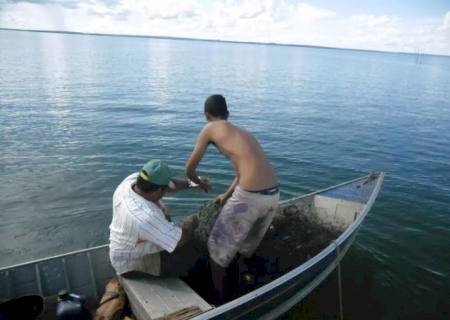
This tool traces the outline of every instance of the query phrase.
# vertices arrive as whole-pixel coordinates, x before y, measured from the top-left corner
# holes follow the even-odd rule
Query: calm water
[[[449,317],[450,301],[450,57],[423,56],[419,65],[413,55],[241,44],[0,31],[0,266],[100,244],[107,242],[112,192],[121,180],[151,158],[163,158],[174,166],[180,175],[203,122],[202,109],[204,99],[211,93],[223,93],[228,100],[232,121],[252,131],[262,143],[280,175],[283,199],[355,178],[374,170],[385,170],[386,178],[380,195],[343,263],[344,312],[347,319],[445,319]],[[198,171],[211,177],[215,187],[212,195],[191,192],[166,199],[173,215],[180,216],[196,210],[201,203],[224,190],[233,178],[231,165],[211,147]],[[338,316],[335,274],[287,317],[293,319],[306,313],[330,319]]]

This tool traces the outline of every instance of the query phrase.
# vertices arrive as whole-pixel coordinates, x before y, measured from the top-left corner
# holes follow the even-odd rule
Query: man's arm
[[[196,144],[192,153],[186,164],[185,169],[186,176],[193,182],[199,185],[200,188],[207,192],[209,191],[210,187],[209,183],[205,179],[201,179],[196,173],[196,169],[203,156],[206,151],[208,144],[210,140],[208,126],[205,126],[198,136]]]
[[[181,228],[166,220],[163,213],[151,212],[142,207],[134,210],[130,210],[131,216],[138,222],[139,234],[139,241],[149,241],[157,245],[168,252],[172,252],[176,247],[182,236],[182,228]]]
[[[180,190],[185,189],[190,187],[190,184],[188,180],[187,179],[179,178],[172,178],[171,181],[172,182],[169,186],[166,191],[169,192],[175,192]]]
[[[182,235],[179,241],[178,242],[177,247],[180,247],[184,245],[190,241],[194,236],[194,232],[198,225],[199,221],[197,216],[193,214],[188,216],[183,220],[183,221],[180,226],[182,230]]]
[[[193,214],[185,217],[185,218],[180,225],[175,225],[156,213],[150,214],[143,210],[140,212],[132,212],[132,217],[138,221],[139,235],[138,243],[141,242],[149,241],[157,245],[166,251],[170,253],[174,251],[176,247],[182,246],[189,242],[194,236],[194,232],[198,225],[199,221],[197,216]]]

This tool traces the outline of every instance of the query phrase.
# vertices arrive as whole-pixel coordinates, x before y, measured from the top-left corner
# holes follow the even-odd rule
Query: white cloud
[[[407,21],[396,16],[390,16],[382,15],[378,16],[369,14],[352,16],[345,24],[348,32],[346,35],[347,46],[355,48],[388,51],[411,52],[418,52],[444,54],[450,55],[450,39],[449,34],[450,28],[445,29],[450,19],[450,12],[443,18],[415,20]]]
[[[351,22],[356,24],[356,25],[372,27],[384,27],[389,26],[394,27],[398,26],[399,22],[399,18],[394,16],[389,16],[383,15],[379,16],[367,14],[362,14],[358,15],[354,15],[349,18]]]
[[[314,7],[306,3],[300,3],[297,7],[296,13],[297,13],[300,20],[307,23],[312,23],[321,20],[330,18],[334,18],[336,17],[336,13],[332,11],[328,10],[320,9],[321,8]]]
[[[4,7],[1,13],[0,27],[23,28],[30,29],[65,30],[64,9],[58,5],[51,4],[44,6],[30,2],[19,2],[13,6],[10,4]],[[13,10],[8,10],[9,8],[13,8]]]
[[[135,1],[129,2],[131,1],[122,1],[121,5],[126,8],[130,8],[128,9],[135,12],[140,12],[143,16],[149,19],[179,19],[190,18],[194,17],[198,15],[198,7],[196,2],[187,0],[183,1],[176,0],[154,1]],[[134,5],[130,6],[131,2]]]
[[[0,0],[0,4],[1,6],[2,2],[8,4],[28,4],[47,5],[57,5],[62,7],[69,8],[73,9],[78,7],[80,0]]]
[[[448,11],[444,17],[443,22],[443,23],[440,29],[443,30],[450,30],[450,10],[449,13]]]
[[[220,7],[219,12],[216,12],[216,18],[235,19],[254,19],[259,17],[267,11],[267,1],[247,0],[240,1],[238,0],[227,0],[229,1],[224,1]]]
[[[345,38],[343,41],[355,48],[376,50],[401,51],[396,44],[401,39],[401,19],[395,16],[362,14],[349,17],[347,21],[344,21],[344,27],[346,31]]]

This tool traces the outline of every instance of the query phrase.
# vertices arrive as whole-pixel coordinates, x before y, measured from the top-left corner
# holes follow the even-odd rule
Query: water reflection
[[[63,35],[55,34],[39,34],[39,48],[38,52],[39,56],[40,68],[43,74],[42,80],[42,84],[50,99],[50,102],[60,108],[51,110],[50,113],[57,114],[64,114],[68,112],[68,110],[63,108],[68,107],[69,91],[67,87],[68,78],[66,44],[67,39]]]
[[[170,75],[175,72],[173,69],[175,64],[172,61],[172,53],[173,47],[170,41],[164,40],[156,40],[154,41],[148,41],[147,46],[147,71],[149,75],[149,89],[151,97],[151,103],[157,106],[161,106],[163,107],[168,105],[171,98],[169,95],[170,91],[169,92],[170,82],[176,80]]]

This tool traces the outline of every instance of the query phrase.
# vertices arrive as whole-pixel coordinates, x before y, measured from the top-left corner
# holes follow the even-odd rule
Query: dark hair
[[[211,116],[220,118],[226,120],[228,117],[229,113],[227,109],[227,104],[225,99],[222,95],[216,94],[208,97],[205,102],[204,107],[204,112],[208,112]]]
[[[137,179],[136,180],[136,186],[142,191],[146,193],[150,192],[155,191],[161,188],[165,190],[166,186],[157,185],[144,180],[143,178],[138,175]]]

